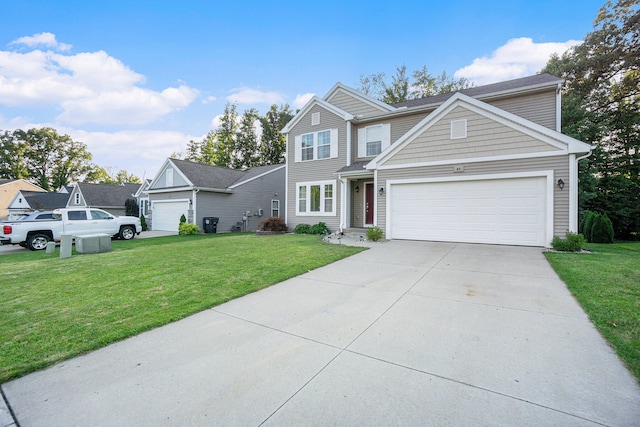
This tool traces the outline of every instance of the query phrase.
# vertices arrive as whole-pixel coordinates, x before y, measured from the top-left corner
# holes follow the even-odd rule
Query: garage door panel
[[[180,215],[188,215],[188,201],[176,201],[166,202],[153,202],[152,221],[152,226],[153,230],[178,232]]]
[[[546,224],[546,178],[542,177],[427,183],[392,184],[391,190],[390,217],[391,237],[399,239],[434,240],[479,243],[489,243],[544,246]]]

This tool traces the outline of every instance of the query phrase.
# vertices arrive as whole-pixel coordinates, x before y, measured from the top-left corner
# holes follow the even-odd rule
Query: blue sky
[[[227,102],[236,102],[240,112],[252,107],[263,113],[274,103],[300,108],[313,95],[323,96],[337,81],[356,87],[360,75],[385,72],[389,78],[403,63],[410,72],[425,65],[434,75],[444,71],[457,77],[466,77],[477,85],[534,74],[541,68],[551,52],[561,52],[584,38],[593,28],[593,21],[604,0],[528,1],[332,1],[248,1],[226,2],[198,0],[162,1],[13,0],[0,6],[4,19],[0,31],[0,130],[49,126],[86,144],[98,165],[116,170],[124,169],[139,176],[152,177],[168,155],[185,150],[189,139],[200,139],[213,127]]]

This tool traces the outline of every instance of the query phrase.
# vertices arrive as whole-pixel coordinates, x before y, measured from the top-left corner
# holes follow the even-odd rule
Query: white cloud
[[[215,101],[218,99],[214,96],[209,96],[202,100],[202,101],[203,104],[207,104]]]
[[[264,92],[259,90],[243,87],[235,90],[236,92],[226,97],[227,102],[242,104],[277,104],[282,103],[284,99],[282,95],[274,91],[268,92]]]
[[[458,70],[453,74],[457,78],[465,78],[479,85],[512,79],[534,74],[544,67],[553,53],[561,54],[570,48],[581,43],[580,41],[572,40],[560,42],[534,43],[531,38],[522,37],[509,40],[506,44],[498,48],[489,56],[474,59],[472,64]]]
[[[28,47],[42,46],[55,49],[61,51],[66,51],[70,50],[72,46],[70,44],[62,43],[58,42],[55,35],[49,32],[42,32],[44,33],[35,34],[32,36],[28,36],[22,37],[13,41],[8,44],[11,45],[24,45]]]
[[[140,87],[145,81],[145,77],[129,68],[119,60],[102,51],[80,53],[73,55],[34,50],[26,53],[7,51],[0,51],[0,103],[10,107],[19,106],[48,106],[63,109],[57,118],[60,122],[75,125],[84,123],[131,125],[140,125],[152,122],[172,112],[186,107],[196,98],[199,92],[185,84],[158,91]]]
[[[306,93],[304,94],[298,94],[292,103],[294,108],[299,109],[301,108],[309,102],[315,95],[314,93]]]

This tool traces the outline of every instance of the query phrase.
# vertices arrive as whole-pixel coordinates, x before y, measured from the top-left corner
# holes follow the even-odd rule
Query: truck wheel
[[[33,251],[46,249],[47,243],[52,239],[46,234],[41,233],[37,233],[30,236],[27,240],[27,247]]]
[[[119,237],[123,240],[129,240],[134,238],[135,234],[135,229],[131,226],[122,226],[120,230]]]

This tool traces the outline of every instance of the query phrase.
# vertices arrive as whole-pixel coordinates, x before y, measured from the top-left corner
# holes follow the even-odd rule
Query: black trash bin
[[[205,233],[216,233],[217,231],[217,226],[219,219],[218,217],[204,217],[203,220],[203,229]]]

